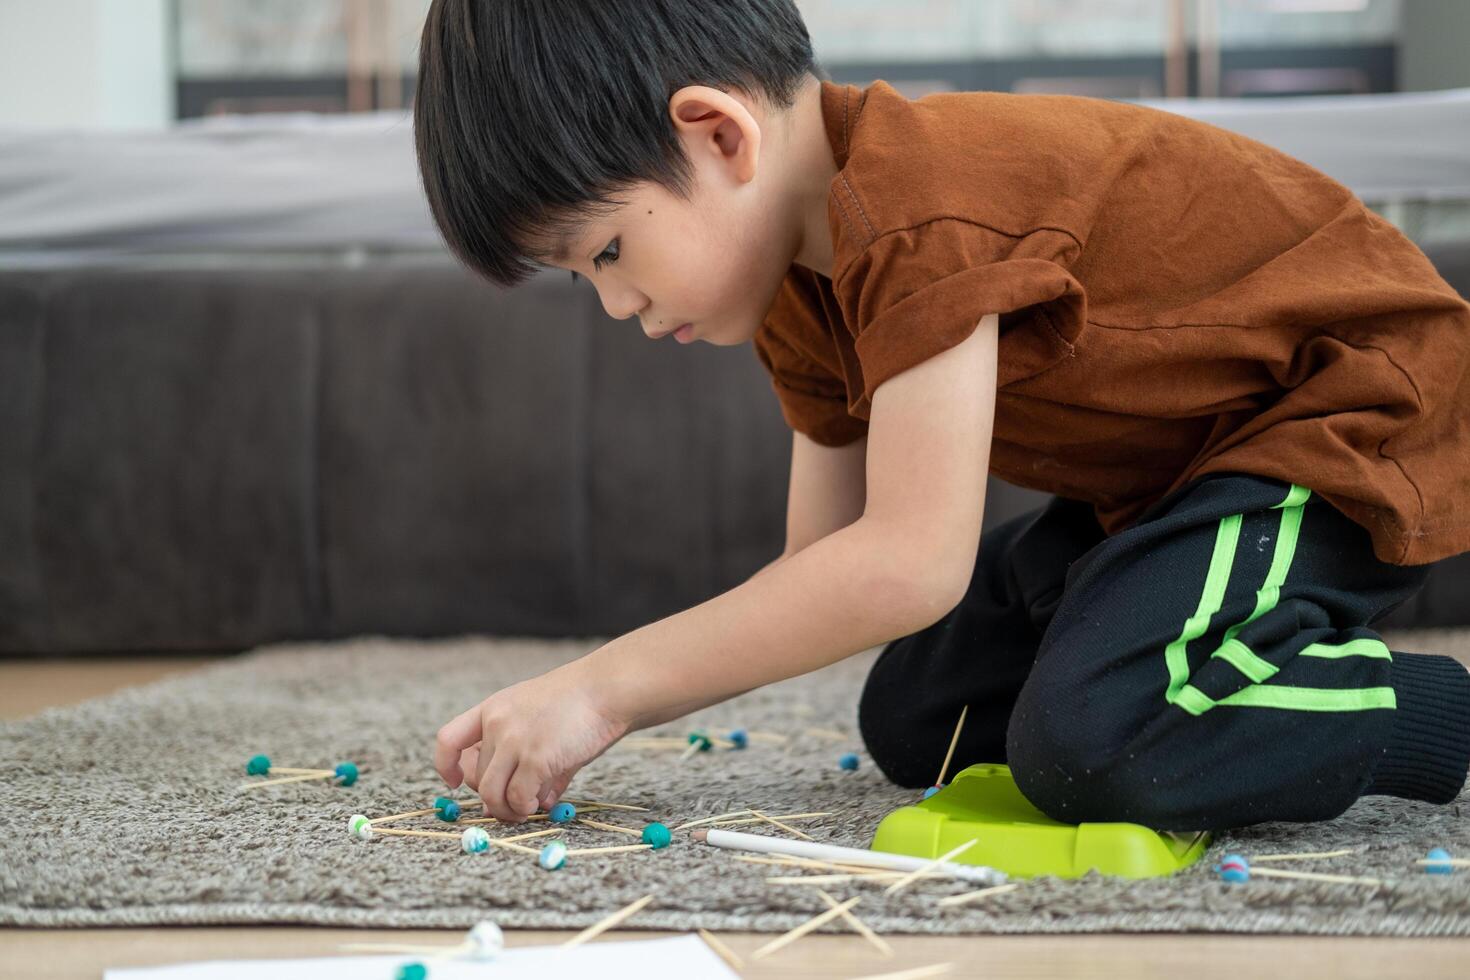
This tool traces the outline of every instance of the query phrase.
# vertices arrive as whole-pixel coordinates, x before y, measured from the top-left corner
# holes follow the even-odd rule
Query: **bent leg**
[[[1004,762],[1006,730],[1012,707],[1034,660],[1041,636],[1057,607],[1067,566],[1104,536],[1089,505],[1057,497],[1043,507],[998,525],[984,536],[966,595],[954,609],[928,628],[888,643],[872,667],[859,703],[859,726],[867,749],[887,778],[901,786],[927,786],[937,778],[962,708],[969,705],[965,724],[947,773],[951,774],[976,762]]]
[[[1367,532],[1305,488],[1247,475],[1208,476],[1161,501],[1133,525],[1077,560],[1012,717],[1007,744],[1014,776],[1027,799],[1054,818],[1071,822],[1125,820],[1161,829],[1217,829],[1271,820],[1312,821],[1335,817],[1363,795],[1379,793],[1443,803],[1457,796],[1470,763],[1470,672],[1449,657],[1391,652],[1368,625],[1422,588],[1428,566],[1393,566],[1375,558]]]

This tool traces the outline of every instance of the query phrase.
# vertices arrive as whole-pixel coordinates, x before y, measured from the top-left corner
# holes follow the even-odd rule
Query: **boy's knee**
[[[1113,730],[1105,709],[1071,705],[1060,699],[1049,704],[1045,691],[1029,692],[1018,702],[1007,730],[1007,758],[1016,785],[1029,802],[1049,817],[1067,823],[1127,821],[1161,828],[1168,823],[1168,814],[1159,810],[1158,774],[1150,768],[1156,760],[1129,749],[1126,733]]]
[[[922,773],[929,762],[925,745],[917,744],[917,725],[904,712],[906,686],[898,664],[899,652],[894,648],[904,640],[895,640],[884,649],[869,672],[858,705],[858,727],[866,749],[877,767],[887,779],[899,786],[914,787],[927,785],[934,775]]]

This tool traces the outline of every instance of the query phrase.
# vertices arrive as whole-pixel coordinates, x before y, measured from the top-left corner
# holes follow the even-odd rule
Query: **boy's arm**
[[[866,498],[862,516],[795,552],[785,554],[739,586],[694,607],[630,632],[589,653],[577,665],[591,672],[609,711],[637,730],[763,685],[814,670],[857,652],[922,629],[953,608],[968,587],[978,549],[995,402],[998,318],[991,314],[963,342],[887,380],[874,392],[866,453]]]
[[[785,546],[782,553],[754,573],[751,578],[761,575],[817,540],[857,520],[863,513],[865,495],[866,435],[845,446],[830,447],[818,443],[802,433],[793,431],[787,510]],[[653,727],[744,693],[739,691],[697,701],[686,702],[645,717],[640,727]]]

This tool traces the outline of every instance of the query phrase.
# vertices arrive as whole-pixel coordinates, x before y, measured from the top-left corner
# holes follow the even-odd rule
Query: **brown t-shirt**
[[[835,256],[832,279],[793,264],[754,340],[788,425],[825,445],[848,444],[866,431],[873,392],[883,381],[964,340],[984,314],[1000,313],[999,365],[990,470],[1011,483],[1092,503],[1108,535],[1127,527],[1154,501],[1199,476],[1216,471],[1257,474],[1307,486],[1369,531],[1378,558],[1397,565],[1421,564],[1470,550],[1470,310],[1415,245],[1326,174],[1258,142],[1164,110],[1093,98],[982,92],[936,94],[909,101],[882,80],[865,89],[823,81],[821,107],[837,167],[827,203]]]

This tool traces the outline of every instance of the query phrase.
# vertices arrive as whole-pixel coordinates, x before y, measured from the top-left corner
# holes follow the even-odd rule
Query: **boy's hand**
[[[629,730],[628,722],[613,717],[597,697],[598,685],[589,682],[586,669],[577,661],[497,692],[447,723],[438,733],[435,752],[435,769],[452,789],[464,782],[477,790],[488,815],[507,822],[520,822],[539,808],[550,809],[578,770],[611,746]]]

